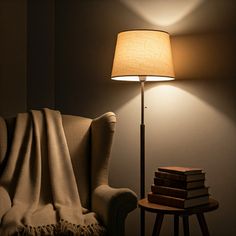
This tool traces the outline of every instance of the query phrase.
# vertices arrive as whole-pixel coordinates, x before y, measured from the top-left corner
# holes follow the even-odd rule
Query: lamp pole
[[[141,115],[140,134],[140,197],[142,200],[145,196],[145,133],[144,114],[144,86],[146,79],[146,77],[144,76],[140,76],[139,78],[141,85]],[[140,217],[141,235],[142,236],[146,235],[145,234],[145,213],[144,209],[141,208]]]

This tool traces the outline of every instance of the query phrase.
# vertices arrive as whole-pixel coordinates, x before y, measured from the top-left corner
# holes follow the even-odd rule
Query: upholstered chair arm
[[[92,191],[98,186],[102,184],[108,184],[108,170],[109,160],[111,149],[114,131],[115,131],[116,118],[115,114],[111,112],[108,112],[103,115],[93,120],[91,124],[91,152],[92,150],[91,157],[91,179]]]
[[[135,193],[129,189],[125,188],[112,188],[107,185],[101,185],[95,189],[92,194],[92,211],[98,213],[96,214],[100,217],[106,228],[109,236],[123,236],[125,231],[125,220],[128,213],[133,210],[137,207],[137,197]]]
[[[116,189],[108,186],[108,175],[109,159],[110,155],[113,136],[115,130],[116,118],[114,113],[109,112],[93,120],[91,126],[91,147],[92,151],[91,156],[91,168],[92,175],[91,179],[92,193],[91,205],[92,211],[96,212],[101,219],[105,226],[107,230],[109,236],[124,236],[125,220],[127,214],[131,211],[136,208],[137,204],[137,198],[134,192],[126,188],[122,188]]]

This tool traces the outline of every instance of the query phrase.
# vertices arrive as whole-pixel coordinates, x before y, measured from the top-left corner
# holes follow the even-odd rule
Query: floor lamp
[[[111,78],[114,80],[127,81],[135,81],[140,82],[141,88],[141,113],[140,136],[140,199],[145,198],[145,134],[144,111],[144,83],[150,81],[168,81],[174,79],[174,73],[171,50],[170,39],[168,32],[153,30],[130,30],[126,31],[120,32],[117,37],[116,47],[114,56],[112,72]],[[141,235],[145,236],[145,212],[141,208],[140,219]]]

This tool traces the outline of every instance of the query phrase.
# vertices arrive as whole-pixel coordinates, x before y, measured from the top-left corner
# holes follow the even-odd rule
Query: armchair
[[[124,235],[125,223],[125,219],[128,213],[136,208],[137,204],[137,197],[134,192],[127,188],[121,188],[117,189],[109,186],[108,181],[109,160],[113,136],[115,130],[116,118],[114,113],[109,112],[95,119],[90,119],[82,117],[69,115],[62,115],[62,120],[65,134],[75,175],[79,188],[79,192],[82,206],[97,214],[102,223],[106,227],[107,235],[114,236],[120,236]],[[15,119],[0,119],[0,174],[4,166],[4,158],[7,152],[8,143],[10,143],[12,138],[12,129]]]

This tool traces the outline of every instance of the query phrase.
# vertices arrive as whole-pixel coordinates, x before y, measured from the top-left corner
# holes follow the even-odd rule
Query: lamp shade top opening
[[[145,81],[166,81],[173,80],[175,76],[173,67],[170,41],[170,37],[167,32],[152,30],[133,30],[129,31],[125,31],[118,34],[117,39],[116,46],[113,63],[112,73],[111,77],[113,80],[130,81],[140,81],[140,77],[146,77]]]

